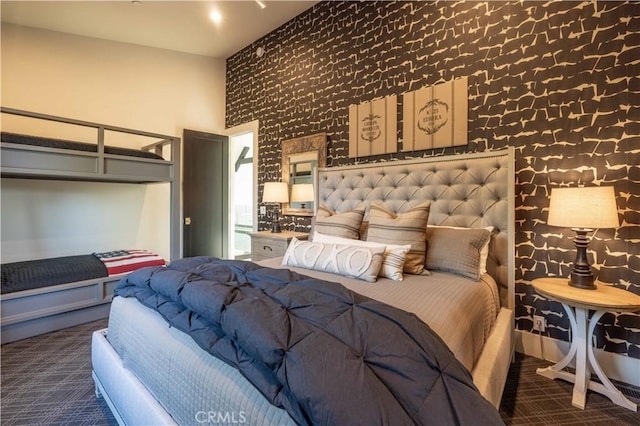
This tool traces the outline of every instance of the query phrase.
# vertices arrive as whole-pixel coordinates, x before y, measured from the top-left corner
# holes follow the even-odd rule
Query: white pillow
[[[489,238],[482,248],[480,252],[479,269],[479,277],[488,272],[487,271],[486,267],[489,251],[489,245],[491,238]],[[459,227],[451,226],[446,226],[428,225],[428,227],[433,228],[438,228],[461,229],[474,229],[472,228]],[[482,229],[488,230],[492,234],[494,227],[492,226],[487,226]]]
[[[301,241],[294,237],[291,241],[283,258],[282,266],[291,266],[327,272],[371,282],[376,282],[382,262],[384,247],[359,247],[348,245],[319,243],[314,241]]]
[[[397,281],[403,281],[403,269],[407,254],[411,248],[411,245],[387,245],[380,243],[337,237],[320,233],[315,231],[313,235],[313,242],[341,244],[364,247],[380,247],[384,248],[382,264],[380,269],[379,276],[391,279]]]

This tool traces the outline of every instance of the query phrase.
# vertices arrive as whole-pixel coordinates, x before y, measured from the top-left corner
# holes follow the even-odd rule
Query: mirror
[[[326,167],[326,133],[319,133],[313,135],[282,141],[282,181],[289,183],[290,203],[283,205],[284,215],[313,216],[316,206],[317,196],[313,186],[313,197],[309,201],[309,184],[315,185],[316,167]]]

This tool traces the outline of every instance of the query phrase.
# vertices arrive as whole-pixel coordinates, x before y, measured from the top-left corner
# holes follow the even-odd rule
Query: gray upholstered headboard
[[[500,289],[501,305],[512,309],[514,305],[514,278],[515,274],[514,255],[514,152],[512,147],[507,150],[421,159],[319,169],[317,174],[318,202],[337,212],[347,211],[364,204],[366,208],[365,220],[367,220],[369,206],[372,201],[382,201],[392,211],[400,214],[425,200],[432,200],[428,224],[479,228],[489,226],[494,226],[494,236],[491,241],[487,270],[494,277]]]

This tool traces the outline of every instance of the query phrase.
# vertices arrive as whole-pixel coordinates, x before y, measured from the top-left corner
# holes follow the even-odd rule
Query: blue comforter
[[[158,311],[171,325],[190,335],[202,348],[238,369],[272,404],[285,409],[298,424],[330,425],[503,424],[497,410],[478,393],[468,372],[433,331],[414,315],[351,292],[339,284],[315,279],[284,269],[265,268],[255,263],[204,257],[176,260],[166,267],[151,267],[135,271],[122,280],[115,292],[118,296],[135,297],[143,304]]]

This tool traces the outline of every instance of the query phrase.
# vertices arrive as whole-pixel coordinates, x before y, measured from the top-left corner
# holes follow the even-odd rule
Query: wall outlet
[[[544,332],[545,330],[545,319],[543,316],[535,315],[533,317],[533,331],[537,331]]]
[[[261,215],[265,215],[266,213],[266,206],[260,206],[259,210],[260,214]]]

